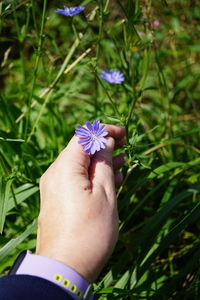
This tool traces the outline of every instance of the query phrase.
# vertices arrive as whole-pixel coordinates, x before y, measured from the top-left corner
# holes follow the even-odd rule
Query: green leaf
[[[199,219],[200,215],[200,203],[199,203],[192,209],[193,210],[189,213],[176,225],[174,227],[165,237],[158,247],[143,264],[138,273],[138,278],[147,270],[156,257],[160,255],[167,246],[174,241],[174,240],[190,223],[194,223],[195,221]]]
[[[37,228],[37,219],[35,219],[31,225],[20,235],[16,238],[15,239],[11,239],[4,247],[0,249],[0,261],[6,257],[8,255],[9,255],[12,250],[13,250],[23,241]]]
[[[174,197],[164,205],[162,207],[147,223],[144,227],[142,231],[145,233],[149,233],[148,234],[161,226],[162,222],[166,219],[171,211],[183,200],[192,195],[193,191],[189,190],[188,190],[179,194]],[[159,228],[158,230],[160,230]]]
[[[28,183],[21,186],[14,191],[15,197],[17,204],[19,204],[21,203],[37,192],[38,192],[39,188],[38,187],[33,185],[33,184]],[[10,197],[8,203],[7,208],[7,212],[8,212],[15,207],[15,201],[13,197],[14,196]]]
[[[170,170],[178,167],[182,167],[186,164],[185,163],[179,162],[171,162],[166,164],[165,164],[161,166],[160,166],[150,173],[148,177],[150,179],[152,179],[158,176],[159,175],[169,171]]]
[[[1,141],[8,142],[25,142],[25,140],[21,139],[8,138],[0,137],[0,141],[3,140]]]
[[[117,117],[105,115],[106,119],[107,119],[112,122],[123,125],[121,121],[121,119],[120,121]]]
[[[190,274],[193,273],[196,268],[199,264],[200,256],[200,249],[196,249],[198,250],[196,252],[192,251],[193,253],[190,254],[188,258],[189,258],[176,276],[173,276],[173,280],[172,280],[164,285],[163,286],[161,289],[160,288],[156,294],[156,296],[160,296],[164,294],[167,295],[168,295],[169,291],[170,291],[177,288],[178,283],[188,275],[186,274]],[[196,299],[198,299],[197,297]],[[157,300],[157,297],[156,298]]]
[[[12,182],[12,179],[5,179],[1,178],[0,181],[0,233],[2,234],[6,217],[7,208],[8,204],[10,191]]]
[[[196,44],[197,45],[193,45],[189,46],[190,50],[194,52],[200,52],[200,45]]]
[[[172,180],[169,182],[169,186],[166,189],[163,196],[161,201],[161,205],[165,204],[166,203],[170,200],[171,196],[174,191],[175,188],[177,184],[177,180],[175,179],[176,180]]]
[[[200,127],[197,127],[191,130],[185,131],[184,132],[179,134],[173,138],[168,139],[164,139],[163,142],[167,142],[180,141],[180,139],[178,138],[183,137],[190,135],[200,132]]]
[[[117,282],[114,287],[117,288],[123,288],[121,289],[125,288],[125,287],[127,284],[129,280],[130,276],[130,272],[129,270],[125,272]]]
[[[172,210],[173,209],[182,201],[192,195],[193,191],[191,190],[187,190],[177,195],[164,205],[162,207],[145,225],[142,231],[143,234],[141,238],[138,242],[138,247],[140,246],[142,249],[141,253],[138,258],[137,260],[137,264],[141,264],[143,261],[143,263],[148,259],[149,255],[152,251],[152,248],[156,249],[157,247],[156,237],[160,234],[158,233],[162,234],[162,230],[163,224],[165,224],[167,218]],[[154,248],[155,245],[156,247]]]

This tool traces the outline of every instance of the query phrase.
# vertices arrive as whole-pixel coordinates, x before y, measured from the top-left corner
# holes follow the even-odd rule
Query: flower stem
[[[30,113],[31,103],[33,96],[36,80],[38,71],[39,63],[41,55],[41,51],[43,40],[43,36],[45,21],[45,17],[47,4],[47,0],[44,0],[43,5],[42,19],[40,33],[39,37],[38,48],[36,53],[36,57],[34,69],[33,78],[32,83],[30,96],[28,97],[27,106],[27,111],[25,127],[25,139],[27,136],[29,123],[30,121]]]
[[[109,99],[114,111],[117,116],[118,116],[119,120],[121,120],[121,116],[119,111],[118,111],[117,107],[109,93],[100,79],[95,72],[96,76],[96,77],[100,84],[104,90],[108,98]]]
[[[137,97],[135,89],[134,90],[134,97],[132,101],[130,109],[128,115],[126,122],[126,133],[127,145],[129,145],[129,124],[132,117],[133,112],[137,101]]]

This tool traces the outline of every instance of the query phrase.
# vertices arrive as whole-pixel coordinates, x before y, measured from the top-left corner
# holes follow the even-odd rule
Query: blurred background
[[[200,1],[172,0],[136,0],[34,1],[0,0],[0,234],[0,273],[5,276],[19,252],[27,248],[34,251],[39,203],[39,178],[66,145],[73,135],[77,124],[83,124],[88,120],[93,121],[98,118],[101,122],[127,126],[127,145],[121,151],[125,151],[127,155],[126,165],[123,170],[124,182],[117,190],[120,219],[120,234],[119,241],[111,259],[94,286],[96,299],[200,299],[200,273],[199,269],[200,253],[200,205],[199,201],[200,181],[200,100]],[[125,74],[125,81],[119,85],[113,85],[99,79],[100,73],[107,69],[116,69]],[[65,6],[83,5],[86,9],[81,14],[70,17],[59,15],[54,11]]]

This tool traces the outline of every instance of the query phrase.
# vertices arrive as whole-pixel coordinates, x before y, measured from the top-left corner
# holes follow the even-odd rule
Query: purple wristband
[[[75,299],[86,299],[93,300],[93,295],[91,291],[92,285],[89,283],[77,272],[63,263],[45,256],[37,255],[31,253],[31,251],[27,251],[26,255],[23,260],[16,272],[17,275],[22,274],[26,275],[30,275],[40,277],[50,281],[59,286],[66,291]]]

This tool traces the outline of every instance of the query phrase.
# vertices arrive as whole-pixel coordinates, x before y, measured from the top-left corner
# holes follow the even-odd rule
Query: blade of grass
[[[11,239],[5,246],[0,249],[0,261],[4,259],[7,256],[22,242],[35,230],[36,230],[37,226],[37,219],[35,219],[31,225],[21,234],[16,238],[15,239]]]
[[[184,217],[167,235],[163,240],[159,246],[157,248],[151,255],[143,264],[139,269],[138,272],[138,276],[137,278],[139,279],[143,273],[147,270],[156,257],[160,255],[167,246],[174,241],[174,240],[190,223],[194,223],[200,216],[200,203],[198,203],[191,211],[191,212]]]
[[[24,184],[19,188],[14,191],[15,196],[17,205],[21,204],[24,201],[39,191],[39,189],[38,187],[33,185],[34,184]],[[12,196],[11,198],[10,196],[7,207],[7,213],[15,207],[15,202]]]
[[[0,180],[0,233],[2,234],[6,217],[7,208],[9,199],[9,197],[11,189],[12,179],[8,179],[6,180],[2,178]]]

